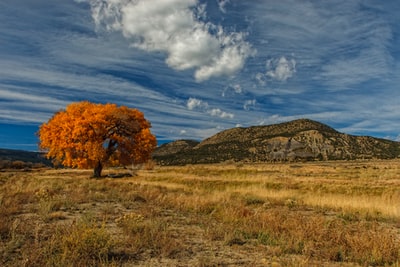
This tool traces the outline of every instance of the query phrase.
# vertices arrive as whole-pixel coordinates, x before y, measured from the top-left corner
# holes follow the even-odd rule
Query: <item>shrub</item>
[[[11,164],[11,168],[16,169],[22,169],[27,167],[31,167],[32,163],[28,163],[23,161],[17,160],[18,161],[13,161]]]
[[[110,253],[112,248],[115,246],[115,242],[102,224],[99,228],[94,222],[79,222],[74,224],[60,236],[62,256],[62,261],[67,262],[74,263],[78,266],[93,266],[97,262],[106,262]]]

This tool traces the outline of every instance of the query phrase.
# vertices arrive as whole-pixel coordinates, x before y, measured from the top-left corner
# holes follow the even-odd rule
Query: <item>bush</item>
[[[15,169],[19,169],[28,168],[32,166],[32,163],[24,162],[25,161],[16,160],[18,161],[13,161],[11,164],[11,168]]]

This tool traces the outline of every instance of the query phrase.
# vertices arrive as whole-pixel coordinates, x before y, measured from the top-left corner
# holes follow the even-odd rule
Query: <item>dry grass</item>
[[[138,171],[134,177],[89,179],[91,172],[65,169],[56,170],[46,169],[27,172],[0,172],[0,266],[359,266],[398,266],[400,255],[400,161],[361,161],[355,162],[332,162],[289,164],[238,164],[198,165],[178,167],[158,167],[153,165]],[[105,172],[112,173],[122,171],[110,169]]]

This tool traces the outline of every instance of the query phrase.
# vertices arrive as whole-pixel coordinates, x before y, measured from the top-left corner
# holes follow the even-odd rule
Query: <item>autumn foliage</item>
[[[40,149],[47,151],[47,157],[53,159],[55,163],[61,164],[65,166],[81,168],[94,168],[94,177],[100,177],[103,166],[112,166],[136,164],[146,162],[151,156],[152,152],[156,146],[156,138],[150,131],[151,123],[144,118],[144,114],[136,109],[132,109],[124,106],[119,107],[114,104],[96,104],[85,101],[81,102],[73,103],[67,106],[65,110],[56,113],[48,122],[41,125],[38,133],[40,141],[39,145]]]

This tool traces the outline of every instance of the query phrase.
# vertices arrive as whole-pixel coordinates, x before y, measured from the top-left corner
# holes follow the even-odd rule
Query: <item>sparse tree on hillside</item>
[[[156,138],[150,131],[151,123],[144,118],[143,112],[123,106],[118,107],[116,104],[96,104],[85,101],[69,104],[65,110],[57,112],[48,122],[41,125],[38,134],[40,141],[39,145],[40,149],[47,151],[47,157],[52,158],[54,162],[65,166],[81,168],[94,168],[93,177],[100,177],[104,165],[113,166],[135,164],[145,162],[150,159],[151,154],[156,146]]]

